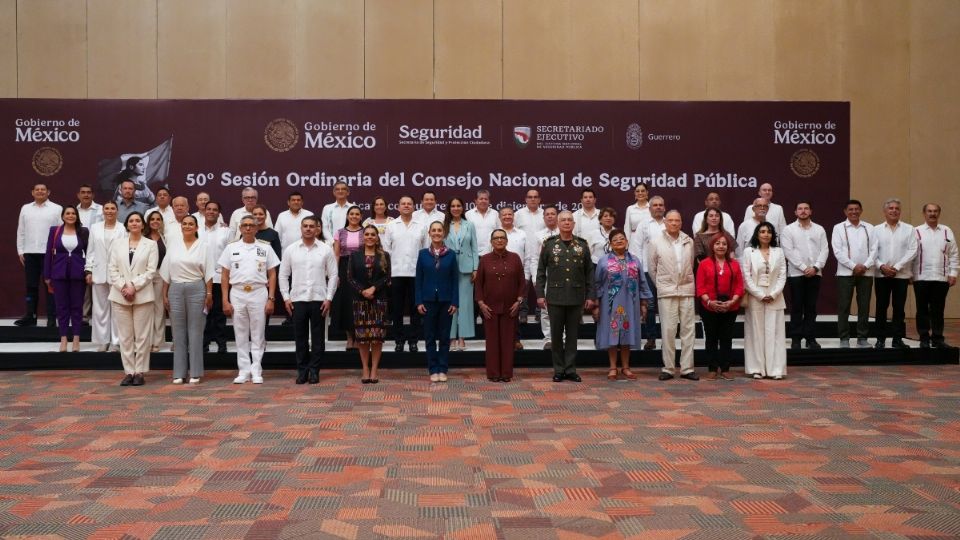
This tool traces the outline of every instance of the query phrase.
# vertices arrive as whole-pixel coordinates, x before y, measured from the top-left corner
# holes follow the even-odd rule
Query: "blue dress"
[[[451,223],[450,230],[444,241],[445,245],[456,254],[459,273],[458,279],[459,297],[466,300],[462,301],[457,313],[454,317],[451,326],[451,339],[460,338],[473,338],[475,334],[475,318],[473,302],[474,290],[471,280],[472,273],[478,269],[479,259],[475,231],[472,223],[461,218],[459,230],[455,229]]]
[[[627,251],[623,259],[618,258],[615,253],[608,253],[600,256],[595,271],[595,281],[599,315],[595,340],[597,348],[603,350],[620,345],[638,349],[641,344],[641,322],[640,300],[650,300],[652,295],[642,271],[642,262]]]

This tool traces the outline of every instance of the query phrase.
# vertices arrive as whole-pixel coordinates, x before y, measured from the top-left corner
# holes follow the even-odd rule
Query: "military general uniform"
[[[545,239],[539,256],[535,285],[538,298],[546,298],[550,325],[552,357],[555,377],[569,378],[576,374],[575,360],[576,356],[579,325],[582,319],[583,307],[585,300],[593,297],[593,281],[594,267],[587,242],[582,238],[575,236],[570,240],[563,240],[559,235]]]
[[[265,307],[273,291],[268,291],[268,271],[278,266],[280,262],[270,243],[260,240],[249,243],[239,240],[226,245],[218,261],[218,267],[229,269],[229,298],[234,310],[233,323],[236,338],[237,358],[239,374],[234,382],[242,383],[251,378],[255,384],[263,382],[261,363],[265,348],[265,328],[266,318]]]

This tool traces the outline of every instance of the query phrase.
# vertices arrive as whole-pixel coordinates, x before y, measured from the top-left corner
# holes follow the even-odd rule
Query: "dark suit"
[[[83,310],[83,303],[86,287],[84,270],[89,236],[88,228],[80,227],[77,232],[77,247],[69,253],[63,245],[62,226],[53,226],[49,231],[46,251],[44,255],[43,276],[45,280],[49,279],[53,288],[59,332],[59,336],[79,336],[81,330]]]

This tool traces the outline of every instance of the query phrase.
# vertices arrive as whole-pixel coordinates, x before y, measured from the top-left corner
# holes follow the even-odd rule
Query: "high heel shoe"
[[[67,342],[65,341],[61,341],[60,344],[59,348],[59,352],[67,352]]]
[[[78,341],[74,341],[73,344],[72,348],[72,352],[79,352],[80,348],[80,342]]]

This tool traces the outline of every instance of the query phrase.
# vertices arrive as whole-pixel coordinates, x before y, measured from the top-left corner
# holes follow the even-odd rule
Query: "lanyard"
[[[846,242],[848,258],[852,260],[852,258],[849,238],[847,230],[847,226],[845,224],[844,229],[844,233]],[[867,247],[868,258],[869,257],[870,245],[869,231],[866,231],[866,227],[863,227],[866,233]]]
[[[917,278],[922,274],[923,266],[923,248],[921,232],[917,227],[916,232],[918,240],[918,259],[919,261]],[[946,276],[947,274],[948,259],[947,252],[947,245],[949,241],[945,227],[943,231],[944,235],[944,246],[941,252],[943,271],[943,275]]]

